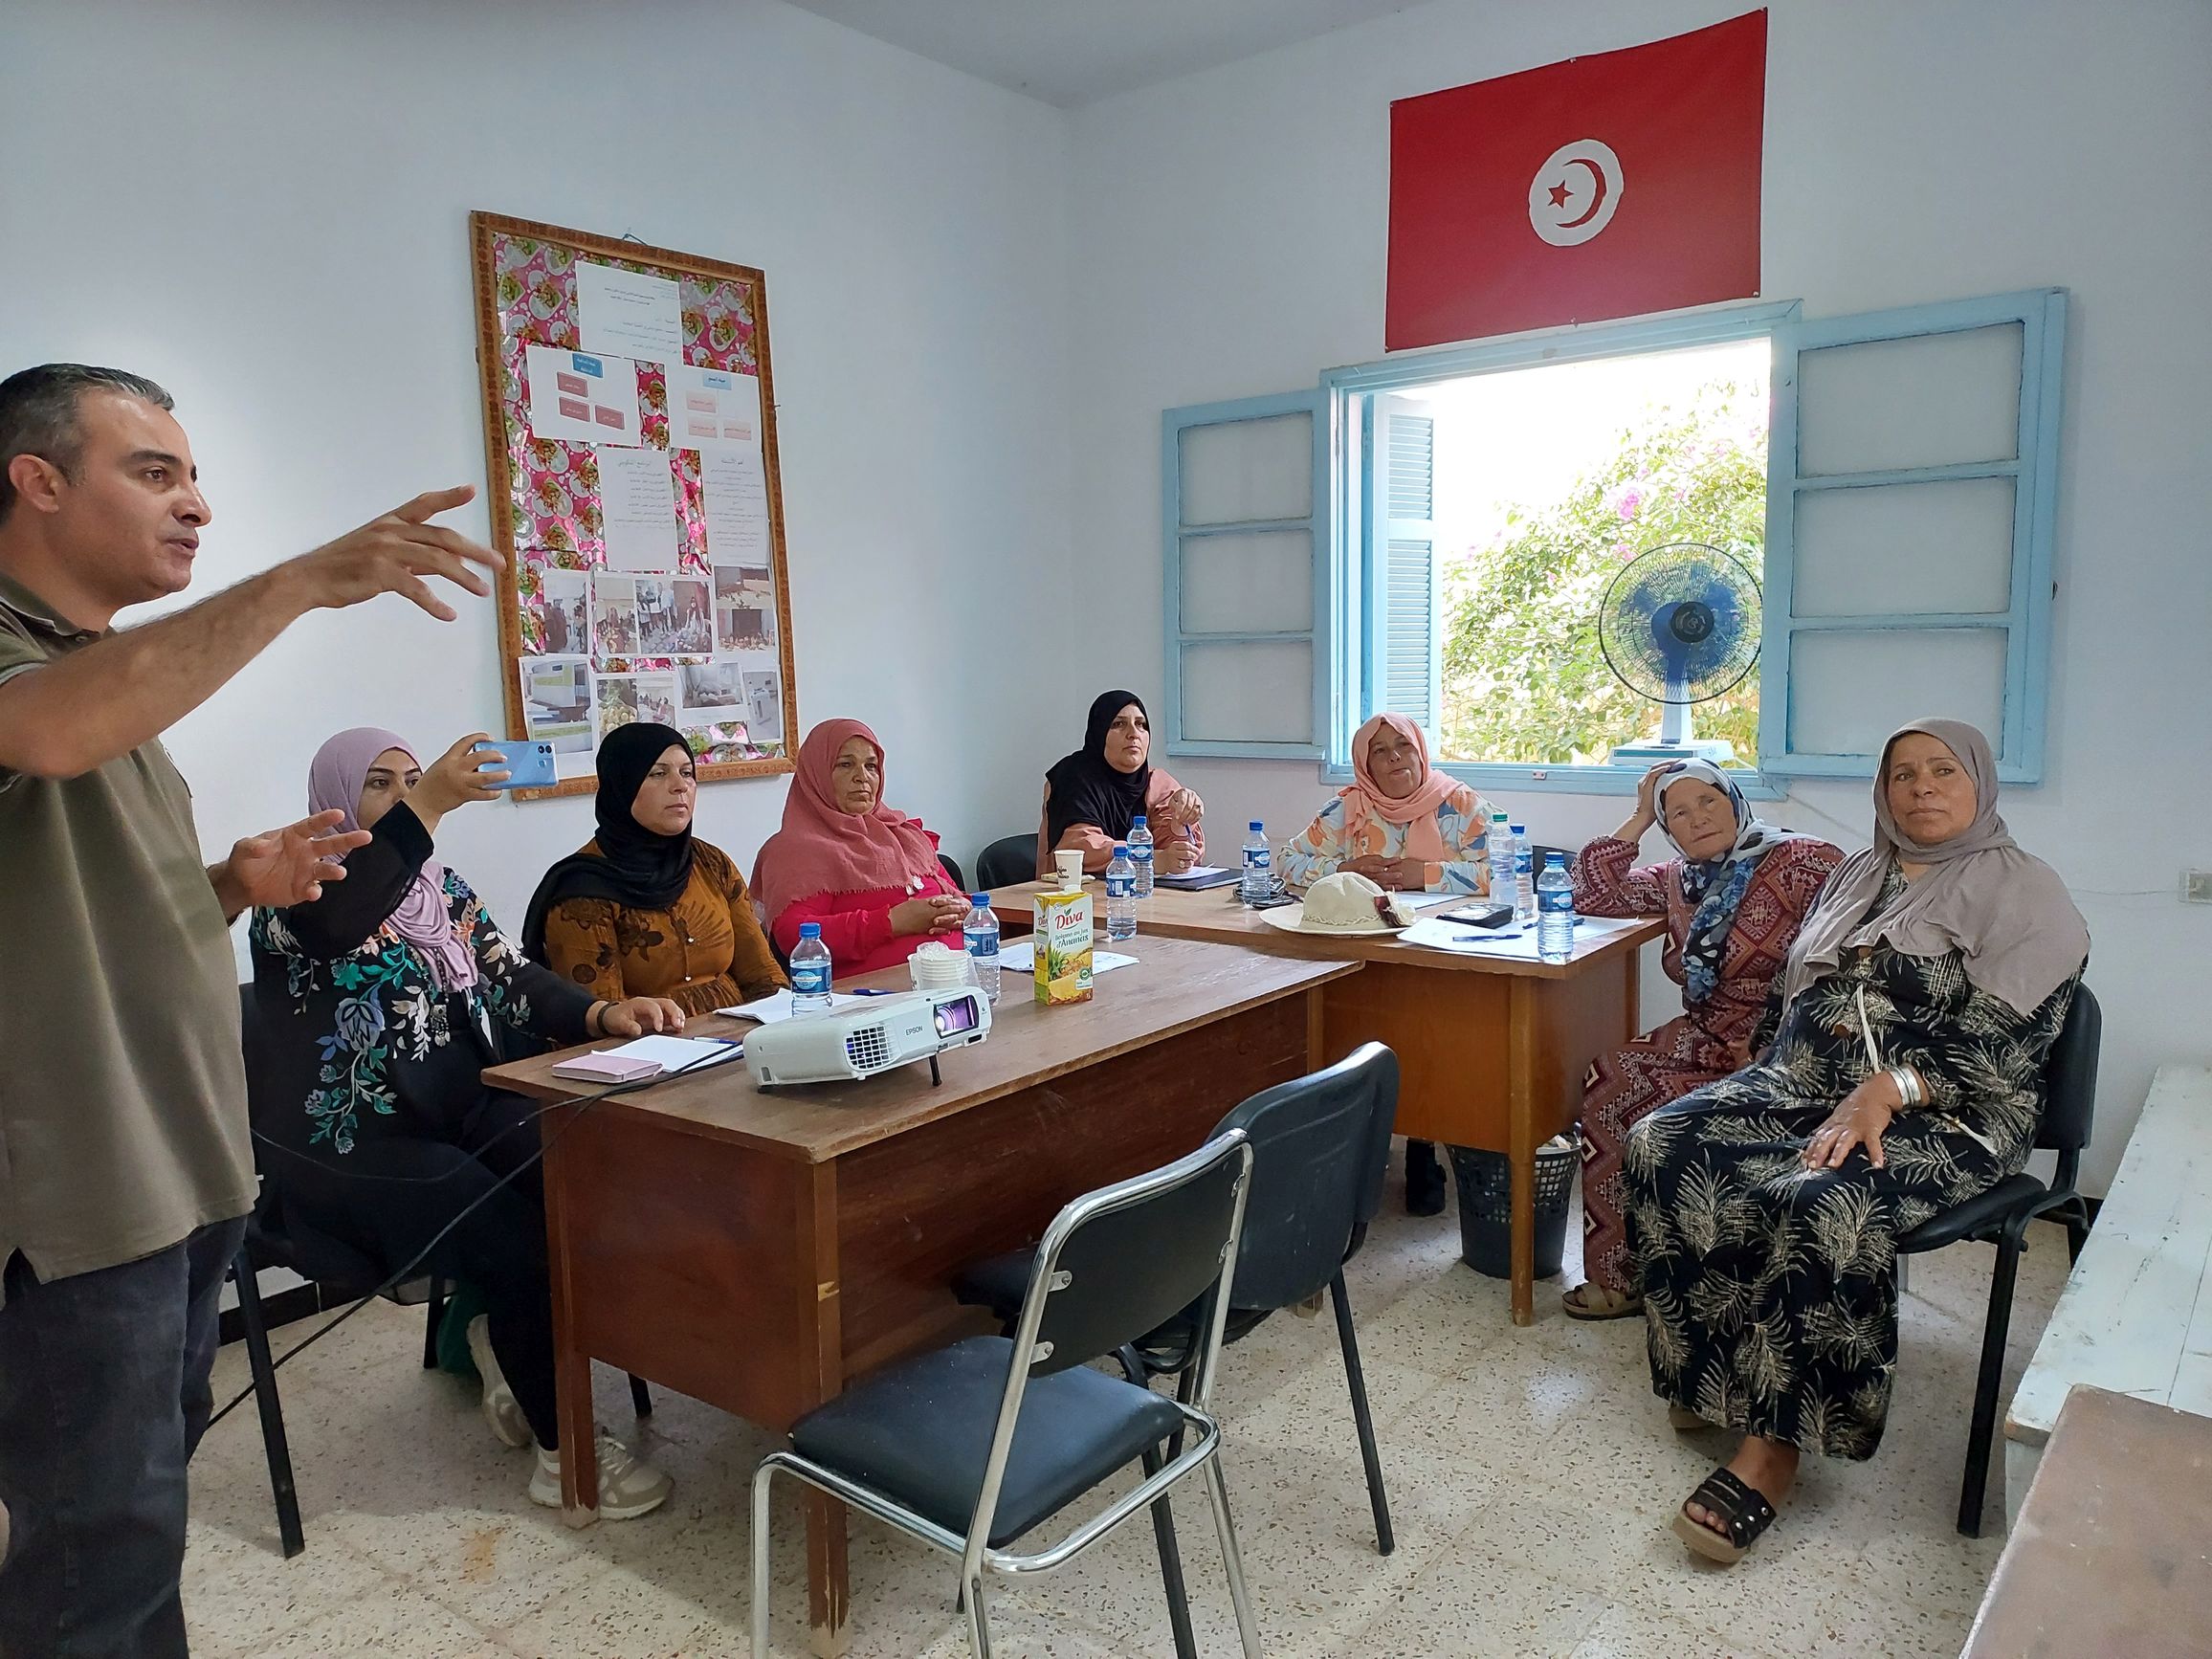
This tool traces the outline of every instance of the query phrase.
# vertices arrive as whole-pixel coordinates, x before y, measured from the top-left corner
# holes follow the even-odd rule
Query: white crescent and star
[[[1601,140],[1582,139],[1559,147],[1538,167],[1529,188],[1528,206],[1531,227],[1545,243],[1559,247],[1578,246],[1594,238],[1610,224],[1626,188],[1619,156]]]

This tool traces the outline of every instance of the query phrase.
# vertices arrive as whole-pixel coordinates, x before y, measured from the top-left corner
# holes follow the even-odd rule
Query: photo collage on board
[[[502,386],[513,474],[521,697],[530,736],[552,742],[561,777],[589,777],[596,744],[615,726],[640,720],[679,729],[703,763],[776,758],[786,752],[781,624],[774,574],[750,292],[737,281],[663,276],[503,232],[494,238],[498,304],[509,348]]]

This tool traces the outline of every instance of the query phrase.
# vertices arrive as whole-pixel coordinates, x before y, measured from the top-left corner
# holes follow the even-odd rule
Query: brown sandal
[[[1591,1281],[1586,1282],[1562,1294],[1562,1308],[1569,1317],[1593,1322],[1641,1316],[1643,1310],[1643,1297],[1637,1294],[1611,1291]]]
[[[1763,1495],[1723,1466],[1706,1478],[1670,1520],[1670,1527],[1694,1553],[1731,1566],[1742,1558],[1776,1519],[1777,1511]],[[1695,1504],[1723,1520],[1725,1535],[1690,1517],[1688,1505]]]

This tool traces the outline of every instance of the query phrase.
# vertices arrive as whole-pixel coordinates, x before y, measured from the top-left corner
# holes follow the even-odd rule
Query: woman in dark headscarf
[[[1844,859],[1840,850],[1825,841],[1778,830],[1756,817],[1733,777],[1704,760],[1656,765],[1640,783],[1635,811],[1613,835],[1595,838],[1576,855],[1572,875],[1577,909],[1599,917],[1651,917],[1668,922],[1662,967],[1682,988],[1684,1012],[1597,1060],[1586,1082],[1582,1112],[1584,1283],[1562,1297],[1568,1316],[1588,1320],[1633,1316],[1643,1307],[1627,1253],[1620,1162],[1627,1131],[1649,1112],[1743,1067],[1772,1033],[1759,1029],[1790,947],[1827,877]],[[1643,834],[1659,828],[1676,856],[1642,867],[1634,862]]]
[[[1048,771],[1037,863],[1040,879],[1051,876],[1053,851],[1081,850],[1088,873],[1104,871],[1116,844],[1126,840],[1136,816],[1144,815],[1155,843],[1155,870],[1161,874],[1180,874],[1203,858],[1203,802],[1161,768],[1149,765],[1150,727],[1144,704],[1134,693],[1117,689],[1101,694],[1091,706],[1083,747],[1062,758]]]
[[[309,768],[310,807],[345,812],[342,826],[371,837],[345,857],[345,877],[310,903],[254,911],[250,937],[255,989],[250,1043],[257,1161],[290,1228],[334,1237],[387,1274],[428,1251],[422,1270],[476,1286],[488,1311],[468,1326],[469,1348],[484,1382],[484,1416],[504,1444],[539,1447],[528,1488],[535,1502],[561,1503],[550,1294],[534,1105],[483,1085],[495,1024],[553,1044],[681,1028],[681,1014],[663,1000],[575,988],[517,952],[465,879],[434,858],[433,838],[445,815],[467,803],[491,799],[505,774],[472,734],[425,767],[403,739],[386,730],[357,727],[326,741]],[[598,1452],[601,1514],[610,1519],[642,1515],[666,1499],[669,1477],[608,1439]]]
[[[754,912],[742,874],[729,855],[692,834],[697,785],[694,756],[680,734],[662,724],[634,721],[609,732],[597,752],[596,838],[548,870],[530,904],[523,939],[525,951],[578,986],[609,1000],[641,995],[669,998],[689,1016],[754,1000],[787,984]]]
[[[1788,954],[1776,1040],[1761,1062],[1650,1114],[1630,1131],[1623,1163],[1630,1250],[1641,1278],[1652,1382],[1680,1427],[1707,1421],[1742,1433],[1736,1456],[1698,1488],[1670,1524],[1696,1553],[1733,1562],[1766,1530],[1804,1451],[1860,1461],[1873,1455],[1885,1427],[1897,1351],[1895,1237],[2021,1170],[2032,1146],[2043,1104],[2044,1058],[2060,1031],[2089,952],[2089,932],[2055,871],[2017,848],[1998,812],[1996,763],[1985,737],[1963,722],[1930,719],[1903,728],[1887,742],[1874,786],[1874,843],[1835,871]]]

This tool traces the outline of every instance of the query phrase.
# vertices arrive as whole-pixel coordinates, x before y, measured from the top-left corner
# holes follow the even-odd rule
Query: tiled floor
[[[1556,1285],[1539,1285],[1537,1324],[1513,1329],[1504,1286],[1457,1264],[1454,1220],[1385,1219],[1350,1273],[1397,1530],[1397,1553],[1377,1557],[1330,1321],[1279,1316],[1229,1352],[1220,1400],[1239,1537],[1269,1655],[1803,1658],[1956,1655],[2001,1544],[2002,1502],[1992,1492],[1988,1538],[1962,1540],[1952,1526],[1990,1252],[1969,1245],[1913,1264],[1895,1407],[1881,1453],[1866,1466],[1808,1464],[1798,1494],[1750,1559],[1727,1572],[1696,1563],[1662,1523],[1727,1445],[1717,1434],[1674,1435],[1647,1385],[1637,1324],[1576,1325],[1559,1314]],[[527,1458],[495,1444],[462,1382],[419,1369],[420,1315],[376,1305],[285,1370],[283,1393],[310,1543],[295,1561],[280,1559],[254,1414],[244,1408],[214,1429],[196,1460],[186,1599],[200,1659],[301,1656],[725,1656],[746,1651],[748,1476],[768,1437],[664,1389],[643,1443],[679,1483],[671,1506],[646,1519],[573,1532],[524,1497]],[[1139,1522],[1083,1563],[991,1601],[1001,1654],[1073,1659],[1170,1652],[1148,1526]],[[852,1655],[963,1654],[945,1559],[856,1518],[852,1546]],[[1176,1506],[1202,1653],[1239,1651],[1205,1502],[1195,1487]],[[2039,1224],[2023,1266],[2010,1372],[2016,1378],[2064,1279],[2063,1239]],[[806,1652],[795,1503],[778,1519],[778,1653]],[[599,1401],[611,1427],[630,1432],[626,1388],[603,1372]],[[244,1384],[243,1354],[231,1347],[218,1361],[219,1399]]]

